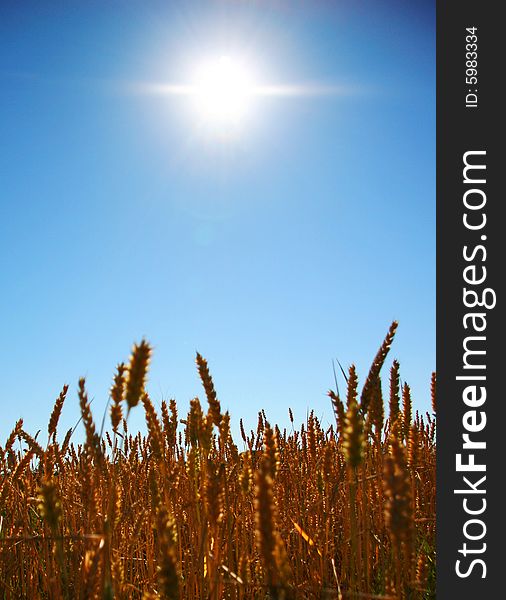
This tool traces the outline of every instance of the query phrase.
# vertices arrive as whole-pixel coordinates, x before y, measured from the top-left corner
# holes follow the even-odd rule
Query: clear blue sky
[[[222,405],[230,410],[235,426],[240,416],[253,428],[258,410],[264,407],[270,420],[286,426],[288,405],[300,423],[310,408],[327,423],[333,418],[326,392],[333,385],[332,358],[357,365],[362,381],[392,319],[401,322],[390,358],[400,359],[402,378],[412,386],[416,409],[429,410],[429,377],[435,366],[435,22],[433,2],[372,1],[350,2],[210,2],[88,2],[2,2],[0,8],[0,308],[2,331],[0,354],[0,437],[3,441],[21,415],[29,432],[46,429],[53,402],[65,382],[72,384],[60,427],[61,434],[78,419],[77,378],[85,374],[97,421],[101,420],[116,362],[127,359],[133,341],[146,337],[156,348],[148,387],[155,402],[175,396],[183,414],[191,397],[202,394],[194,363],[195,349],[208,359]],[[201,134],[183,98],[135,93],[135,83],[182,81],[190,58],[243,52],[254,59],[258,76],[271,84],[343,86],[345,93],[257,99],[243,132],[226,140]],[[131,417],[131,429],[144,422],[140,407]]]

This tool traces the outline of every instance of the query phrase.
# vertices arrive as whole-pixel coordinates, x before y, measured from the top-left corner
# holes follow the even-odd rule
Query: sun
[[[200,59],[192,52],[186,50],[182,55],[181,62],[176,71],[186,74],[181,78],[158,81],[136,82],[129,83],[126,88],[131,93],[159,95],[178,101],[178,110],[182,110],[193,135],[207,139],[237,140],[249,130],[254,129],[266,122],[262,110],[273,107],[269,100],[280,101],[334,96],[355,93],[355,88],[336,84],[312,82],[286,82],[278,81],[271,71],[272,67],[254,58],[250,53],[229,55],[224,54],[200,55]]]
[[[211,124],[238,125],[245,118],[249,111],[254,93],[254,84],[252,72],[245,63],[227,56],[222,56],[218,58],[205,61],[195,69],[194,83],[192,87],[195,106],[200,117]]]

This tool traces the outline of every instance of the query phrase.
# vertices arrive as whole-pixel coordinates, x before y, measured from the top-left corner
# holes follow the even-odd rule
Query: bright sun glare
[[[199,118],[197,126],[204,125],[203,130],[207,130],[214,135],[222,136],[226,139],[242,131],[244,125],[251,124],[252,110],[257,108],[256,101],[268,97],[288,98],[309,97],[350,93],[345,87],[333,84],[297,83],[270,83],[260,82],[257,77],[258,71],[252,68],[253,64],[238,57],[222,56],[206,59],[195,65],[188,73],[188,79],[183,82],[169,82],[135,85],[135,89],[145,93],[177,96],[183,99],[183,105],[192,111],[191,119],[195,120],[195,113]]]
[[[222,56],[218,59],[207,61],[201,64],[196,70],[193,88],[193,93],[196,107],[201,117],[210,123],[236,125],[245,117],[250,106],[254,88],[252,74],[245,64],[226,56]]]

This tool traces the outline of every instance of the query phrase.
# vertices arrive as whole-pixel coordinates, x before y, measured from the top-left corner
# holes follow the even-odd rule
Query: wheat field
[[[61,437],[56,429],[69,387],[64,387],[50,415],[46,445],[26,432],[20,419],[0,451],[0,597],[6,599],[168,599],[172,600],[321,599],[427,599],[435,597],[435,481],[436,377],[433,373],[430,386],[433,414],[413,414],[409,385],[401,384],[398,361],[391,363],[385,403],[380,375],[397,328],[393,322],[360,388],[354,365],[346,373],[346,397],[329,390],[336,422],[326,430],[312,411],[298,430],[290,408],[288,429],[270,424],[264,411],[259,411],[257,429],[248,433],[240,422],[241,440],[232,439],[229,414],[222,411],[205,358],[197,354],[196,361],[206,400],[192,399],[188,416],[180,418],[175,401],[163,402],[157,412],[145,388],[152,349],[145,340],[134,346],[129,361],[118,365],[110,392],[110,421],[102,434],[94,423],[84,379],[79,380],[78,394],[86,441],[75,444],[71,430]],[[128,431],[128,417],[131,410],[144,410],[148,434]]]

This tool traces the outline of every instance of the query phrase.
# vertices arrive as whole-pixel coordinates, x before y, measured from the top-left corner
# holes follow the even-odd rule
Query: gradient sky
[[[77,379],[86,375],[97,421],[101,420],[116,363],[128,358],[132,342],[146,337],[155,347],[148,388],[155,403],[174,396],[183,415],[193,395],[203,396],[194,363],[196,349],[208,359],[222,406],[230,410],[235,428],[241,415],[249,427],[255,427],[257,411],[264,407],[270,421],[287,426],[289,405],[300,423],[311,408],[328,424],[333,417],[326,391],[333,386],[332,359],[338,358],[345,367],[355,362],[362,382],[392,319],[401,322],[387,367],[395,356],[401,363],[401,377],[412,386],[416,409],[429,410],[429,377],[435,366],[435,19],[433,2],[370,1],[358,2],[220,1],[4,2],[0,6],[0,308],[2,331],[0,354],[0,440],[4,440],[21,415],[30,434],[41,428],[43,442],[52,405],[64,382],[72,384],[59,427],[61,434],[78,420]],[[257,77],[269,84],[339,86],[343,93],[257,99],[239,133],[225,139],[200,128],[186,98],[140,93],[140,83],[184,81],[191,61],[225,54],[246,56],[254,62]],[[131,430],[144,422],[141,408],[131,414]]]

